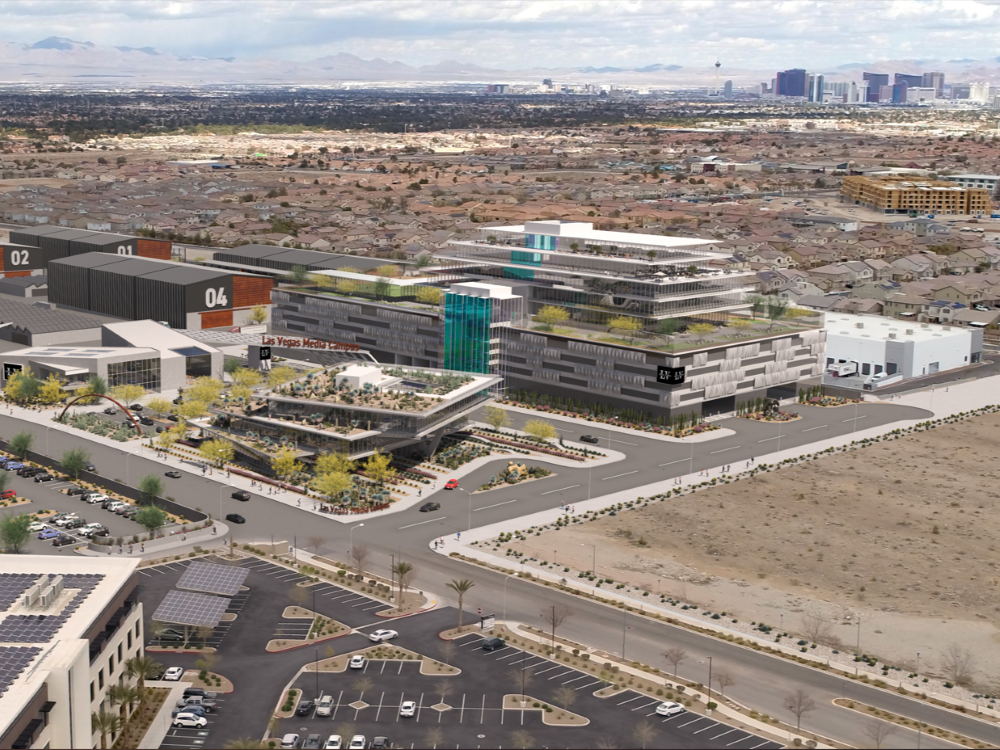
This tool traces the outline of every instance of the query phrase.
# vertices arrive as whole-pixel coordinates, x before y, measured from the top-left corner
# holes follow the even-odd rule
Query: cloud
[[[704,68],[720,58],[725,68],[779,69],[788,67],[827,68],[859,59],[931,58],[992,58],[1000,40],[1000,4],[994,0],[561,0],[199,0],[195,2],[157,2],[153,0],[47,0],[0,0],[0,40],[30,43],[54,34],[107,45],[148,46],[182,55],[266,57],[303,61],[341,52],[399,60],[412,65],[431,64],[446,59],[509,69],[618,65],[627,67],[660,63]]]

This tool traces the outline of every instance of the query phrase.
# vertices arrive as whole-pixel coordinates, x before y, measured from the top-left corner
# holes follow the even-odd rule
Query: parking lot
[[[512,647],[483,652],[480,635],[473,633],[455,641],[455,654],[449,661],[463,671],[459,675],[443,677],[420,674],[417,662],[368,660],[363,668],[333,673],[303,673],[295,683],[306,700],[329,694],[335,698],[331,717],[297,716],[282,720],[278,734],[297,733],[303,739],[309,734],[340,735],[345,743],[355,734],[363,734],[370,743],[374,736],[387,736],[394,746],[412,748],[427,746],[473,748],[507,747],[524,742],[539,747],[586,748],[604,740],[611,746],[637,747],[641,744],[635,735],[637,725],[647,722],[653,730],[648,748],[729,748],[767,750],[781,745],[711,718],[688,712],[669,717],[657,716],[655,709],[662,699],[627,691],[602,699],[593,694],[609,684],[596,676]],[[555,707],[565,687],[574,693],[571,710],[589,719],[589,726],[546,726],[539,710],[504,708],[503,695],[520,693],[522,674],[526,695]],[[416,644],[407,638],[404,622],[399,623],[401,638],[395,643],[440,659],[440,643],[422,637]],[[405,701],[414,701],[417,707],[412,717],[400,716],[400,705]]]
[[[186,748],[217,747],[216,741],[208,741],[220,718],[226,714],[226,696],[220,694],[215,699],[218,706],[217,712],[207,713],[205,717],[207,721],[206,726],[202,728],[170,727],[159,748]]]

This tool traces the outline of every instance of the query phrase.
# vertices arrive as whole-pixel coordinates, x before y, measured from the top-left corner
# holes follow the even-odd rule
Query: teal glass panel
[[[492,299],[448,293],[445,298],[445,324],[443,362],[446,369],[480,373],[489,373],[489,352],[490,326],[492,319]]]
[[[541,253],[537,253],[522,251],[511,251],[511,262],[521,264],[528,265],[541,266],[542,261],[542,257]]]

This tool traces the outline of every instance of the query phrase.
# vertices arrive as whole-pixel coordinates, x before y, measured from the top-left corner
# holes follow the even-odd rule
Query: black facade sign
[[[684,383],[685,379],[685,367],[676,367],[657,366],[657,382],[672,385],[678,385]]]
[[[23,366],[20,364],[5,363],[3,365],[3,374],[4,380],[8,380],[14,373],[18,373],[23,372]]]
[[[261,346],[259,349],[259,357],[260,361],[271,360],[271,347],[267,346]]]

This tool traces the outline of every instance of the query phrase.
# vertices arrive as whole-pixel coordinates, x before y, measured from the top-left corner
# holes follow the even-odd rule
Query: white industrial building
[[[887,317],[828,313],[825,320],[826,338],[826,367],[839,363],[857,363],[857,373],[862,377],[885,373],[889,375],[901,375],[904,379],[928,375],[967,366],[980,361],[982,352],[982,329],[902,321]]]

